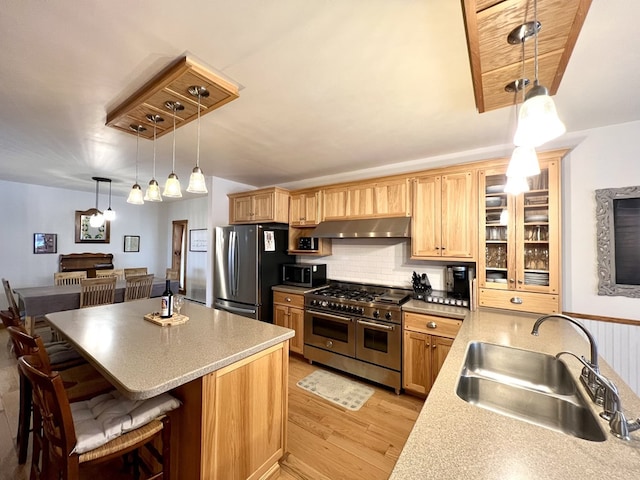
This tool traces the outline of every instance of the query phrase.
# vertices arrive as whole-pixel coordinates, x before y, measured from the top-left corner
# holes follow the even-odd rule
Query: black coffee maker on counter
[[[419,275],[414,271],[412,278],[412,285],[414,293],[413,298],[417,300],[425,300],[427,295],[430,295],[432,291],[432,288],[426,273]]]
[[[464,265],[456,265],[452,266],[447,266],[446,271],[446,281],[447,293],[453,298],[458,299],[469,300],[470,296],[470,290],[469,267]]]

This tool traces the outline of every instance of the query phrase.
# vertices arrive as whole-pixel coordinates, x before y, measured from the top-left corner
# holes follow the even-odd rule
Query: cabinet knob
[[[285,299],[287,302],[291,302],[291,298],[289,297],[285,297]]]
[[[431,348],[434,349],[436,348],[436,344],[435,343],[431,345]]]
[[[512,297],[510,300],[510,302],[514,304],[518,304],[518,305],[523,303],[523,302],[522,298],[518,297]]]
[[[445,250],[447,248],[445,247],[441,247],[441,250]]]
[[[518,280],[518,284],[521,284],[519,285],[523,284],[523,281],[522,280]]]
[[[509,280],[510,283],[514,283],[515,281],[515,279],[511,278]]]
[[[430,322],[428,322],[426,326],[431,329],[436,329],[437,327],[437,323],[432,321]]]
[[[425,347],[428,348],[431,346],[430,343],[426,343]]]
[[[328,348],[332,348],[333,346],[333,342],[330,340],[329,339],[326,343],[326,347]]]

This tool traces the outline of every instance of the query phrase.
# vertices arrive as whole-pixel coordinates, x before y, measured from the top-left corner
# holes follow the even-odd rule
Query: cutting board
[[[171,325],[177,325],[186,323],[189,319],[189,317],[185,315],[175,313],[170,317],[166,318],[162,318],[159,314],[155,313],[149,313],[144,315],[144,319],[158,325],[164,326]]]

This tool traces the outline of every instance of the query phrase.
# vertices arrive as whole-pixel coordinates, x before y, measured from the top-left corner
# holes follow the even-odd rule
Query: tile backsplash
[[[407,288],[411,288],[412,274],[415,270],[418,274],[426,273],[434,290],[445,290],[444,272],[446,263],[439,264],[417,260],[410,260],[410,240],[394,238],[376,238],[374,239],[332,239],[332,255],[324,257],[315,257],[297,256],[298,263],[325,263],[327,267],[327,277],[332,280],[337,280]]]

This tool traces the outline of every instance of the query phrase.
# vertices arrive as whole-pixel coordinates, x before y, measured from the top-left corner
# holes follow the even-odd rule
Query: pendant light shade
[[[548,90],[543,86],[539,85],[536,79],[534,86],[527,95],[527,98],[521,107],[518,122],[518,127],[514,139],[515,146],[537,147],[558,137],[566,132],[566,128],[562,121],[558,117],[554,101],[548,94]]]
[[[116,216],[115,212],[111,208],[111,180],[108,181],[109,185],[109,206],[107,210],[103,212],[104,219],[107,221],[111,221],[115,220]]]
[[[196,164],[190,176],[189,184],[186,190],[191,193],[204,194],[208,193],[204,176],[199,166],[200,148],[200,120],[201,98],[205,98],[209,96],[209,92],[205,87],[197,86],[191,86],[188,90],[190,94],[198,97],[197,126],[197,147]]]
[[[173,145],[172,166],[172,170],[166,182],[163,195],[167,197],[173,197],[178,198],[182,197],[181,189],[178,177],[175,173],[175,152],[176,130],[176,120],[177,112],[184,109],[184,106],[177,102],[172,102],[170,101],[165,103],[165,107],[173,111]]]
[[[132,187],[127,199],[127,203],[138,205],[144,204],[142,189],[138,183],[138,166],[139,144],[139,133],[147,129],[141,125],[130,125],[131,129],[137,132],[136,164],[136,172],[135,183]]]
[[[534,35],[534,66],[535,76],[534,85],[527,94],[520,110],[518,121],[518,127],[514,137],[515,146],[537,147],[564,134],[567,129],[559,118],[553,100],[549,95],[547,88],[539,84],[538,75],[538,32],[540,27],[533,29]],[[534,25],[539,25],[537,18],[537,0],[534,0]]]
[[[153,115],[149,114],[146,118],[154,124],[153,143],[153,174],[152,178],[149,182],[144,198],[144,200],[155,202],[162,202],[162,198],[159,185],[155,178],[156,172],[156,143],[157,123],[164,121],[164,119],[158,115]]]
[[[93,214],[90,218],[89,222],[91,227],[96,228],[102,227],[104,224],[104,217],[102,213],[98,212],[98,213]]]
[[[514,176],[510,177],[507,177],[507,181],[503,192],[510,194],[515,195],[525,192],[529,191],[529,186],[526,177],[519,177]]]
[[[520,146],[515,148],[511,157],[506,174],[509,177],[525,177],[534,176],[540,174],[540,169],[537,155],[533,147],[528,147]]]

